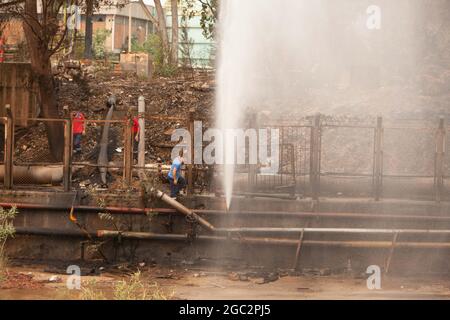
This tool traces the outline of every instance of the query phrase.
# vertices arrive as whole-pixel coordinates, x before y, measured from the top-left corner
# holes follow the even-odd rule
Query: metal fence
[[[280,130],[279,174],[264,174],[259,167],[243,166],[238,168],[240,173],[250,175],[245,181],[251,185],[246,190],[295,196],[307,196],[317,199],[321,197],[373,197],[376,201],[383,197],[399,197],[423,199],[450,200],[450,158],[447,151],[450,146],[447,136],[449,129],[442,118],[434,123],[398,121],[384,122],[381,117],[371,122],[337,121],[318,116],[295,123],[282,121],[258,125]],[[112,191],[139,185],[139,180],[132,177],[138,172],[153,172],[164,179],[170,163],[170,153],[176,142],[167,142],[173,130],[182,127],[187,128],[194,138],[194,114],[190,113],[186,118],[154,115],[145,115],[146,120],[147,144],[148,153],[143,165],[138,164],[133,146],[132,121],[130,117],[120,120],[85,120],[86,136],[82,138],[82,153],[73,154],[72,119],[27,119],[28,130],[23,133],[14,131],[15,120],[10,111],[7,116],[0,119],[4,129],[1,158],[4,187],[9,189],[26,185],[43,186],[67,190],[90,187],[103,188]],[[188,184],[188,193],[201,192],[211,187],[214,172],[219,173],[214,166],[195,165],[187,164],[184,169]],[[49,124],[57,125],[59,131],[64,137],[63,153],[55,161],[45,136]],[[110,126],[108,163],[99,163],[98,156],[100,136],[106,123]],[[163,149],[167,151],[167,163],[153,156],[156,150],[159,155]],[[98,171],[109,171],[107,184],[103,185]],[[35,176],[44,176],[44,183]]]
[[[372,197],[377,200],[383,197],[391,197],[444,200],[450,199],[450,159],[447,151],[450,146],[446,138],[448,130],[443,119],[435,122],[417,121],[392,121],[384,123],[381,117],[370,122],[354,120],[338,121],[317,116],[299,125],[294,123],[281,126],[271,123],[262,126],[282,128],[280,145],[292,145],[294,157],[285,151],[280,151],[280,174],[267,180],[258,178],[257,191],[286,193],[286,188],[293,184],[297,195],[306,195],[317,199],[321,196],[356,197]],[[283,177],[288,172],[294,182],[282,183]],[[295,167],[294,171],[285,169]]]
[[[38,119],[34,118],[20,119],[13,116],[10,108],[8,108],[8,115],[0,119],[4,132],[0,141],[2,148],[0,155],[3,183],[5,189],[30,188],[50,188],[68,191],[74,189],[86,189],[107,190],[112,193],[132,187],[140,188],[140,182],[137,176],[138,172],[148,173],[152,172],[164,180],[170,165],[170,152],[176,142],[167,143],[163,141],[170,137],[172,131],[180,127],[187,127],[193,133],[193,127],[194,118],[191,112],[188,117],[166,117],[155,115],[145,115],[145,129],[150,136],[161,136],[161,141],[146,140],[148,153],[143,164],[138,164],[137,145],[132,131],[133,123],[130,115],[121,120],[96,120],[84,119],[85,133],[81,138],[81,152],[74,154],[73,127],[73,120],[69,117],[62,119]],[[189,165],[184,166],[183,170],[188,181],[188,192],[192,194],[196,189],[202,191],[206,188],[205,181],[209,180],[212,170],[208,170],[201,166]],[[61,155],[52,154],[47,135],[47,131],[49,124],[56,128],[56,134],[64,137],[56,140],[64,144],[59,149],[63,150]],[[99,156],[102,133],[106,125],[109,127],[108,143],[108,152],[106,161],[99,161]],[[168,151],[167,159],[157,159],[153,155],[153,151],[157,150],[161,152],[161,148]],[[17,121],[27,124],[27,129],[17,129]],[[165,132],[159,132],[162,125],[166,127]],[[106,172],[106,183],[101,173]]]

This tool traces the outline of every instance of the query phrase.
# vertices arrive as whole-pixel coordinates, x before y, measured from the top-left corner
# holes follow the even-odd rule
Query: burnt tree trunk
[[[178,53],[179,37],[179,33],[178,12],[178,0],[171,0],[172,22],[172,38],[171,59],[171,64],[178,66]]]
[[[86,0],[86,10],[85,37],[85,41],[84,58],[88,59],[92,59],[93,57],[92,49],[93,43],[93,28],[92,19],[94,8],[94,0]]]
[[[26,0],[25,5],[25,14],[31,18],[24,24],[25,34],[29,50],[33,75],[37,82],[39,89],[39,93],[42,110],[41,115],[45,118],[59,118],[58,108],[54,85],[50,59],[51,53],[46,42],[41,40],[46,39],[45,32],[38,20],[37,7],[37,2],[34,0]],[[45,122],[50,151],[55,161],[62,161],[64,145],[64,135],[63,124],[59,122]]]
[[[170,55],[170,52],[168,36],[166,20],[165,14],[160,0],[155,0],[154,2],[156,8],[159,26],[160,38],[161,36],[162,45],[164,53],[164,64],[168,64]]]

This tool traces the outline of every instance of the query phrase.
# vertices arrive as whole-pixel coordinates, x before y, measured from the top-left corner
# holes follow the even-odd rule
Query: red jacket
[[[139,122],[137,117],[134,117],[133,120],[133,129],[132,129],[134,134],[138,133],[139,129]]]
[[[4,62],[4,39],[0,38],[0,63]]]
[[[80,134],[84,132],[84,128],[85,122],[84,123],[85,118],[82,112],[77,112],[73,119],[73,134]]]

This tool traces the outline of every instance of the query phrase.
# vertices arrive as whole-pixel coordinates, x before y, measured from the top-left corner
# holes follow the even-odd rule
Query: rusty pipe
[[[240,234],[257,233],[290,233],[299,234],[302,232],[307,233],[330,234],[366,234],[398,234],[421,235],[450,235],[450,230],[437,230],[439,229],[431,230],[405,229],[378,229],[356,228],[219,228],[215,230],[218,233],[231,234],[236,233]]]
[[[104,167],[108,165],[108,147],[109,139],[110,123],[108,122],[104,124],[102,135],[99,146],[100,150],[99,152],[97,164],[99,165],[99,169],[101,178],[103,184],[106,184],[106,179],[107,169]],[[108,112],[106,116],[106,120],[111,120],[114,111],[115,101],[115,95],[110,97],[112,103]],[[108,104],[110,101],[108,99]]]
[[[249,215],[272,216],[278,217],[287,216],[302,218],[340,218],[347,219],[351,218],[358,219],[399,219],[410,220],[433,221],[450,222],[450,216],[443,216],[435,215],[429,216],[419,215],[379,214],[365,213],[326,212],[322,213],[304,212],[298,212],[280,211],[276,212],[252,211],[228,212],[221,210],[210,210],[200,209],[194,211],[198,214],[217,215],[223,215],[227,216],[236,215]],[[107,211],[112,213],[135,214],[144,214],[155,213],[170,214],[177,213],[177,210],[170,208],[144,208],[122,207],[116,207],[110,206],[106,207],[88,206],[80,205],[82,206],[74,206],[74,211]],[[73,207],[68,206],[53,206],[37,204],[20,203],[4,202],[0,202],[0,207],[8,208],[15,207],[19,209],[42,210],[49,210],[53,211],[62,210],[69,210]]]
[[[206,229],[211,232],[215,232],[215,227],[207,221],[192,211],[174,199],[173,199],[161,191],[160,190],[152,189],[151,192],[159,199],[176,210],[177,211],[183,214],[189,219],[198,223]]]
[[[92,238],[115,238],[120,237],[126,239],[150,240],[171,241],[188,241],[188,236],[180,234],[163,234],[136,232],[125,232],[105,230],[99,230],[95,233],[89,233]],[[301,245],[311,246],[351,248],[388,249],[392,247],[392,241],[340,241],[336,240],[330,241],[308,240],[304,240]],[[234,242],[242,244],[261,245],[278,245],[294,247],[298,245],[298,240],[270,238],[254,238],[250,237],[234,238],[214,236],[207,236],[200,235],[196,239],[202,241],[207,241]],[[86,233],[76,230],[71,230],[25,227],[16,227],[16,233],[19,235],[44,236],[77,237],[85,237]],[[438,242],[399,242],[395,244],[395,248],[432,249],[450,249],[450,243]]]
[[[243,192],[233,192],[232,196],[238,196],[256,198],[271,198],[285,200],[295,200],[298,198],[295,196],[285,194],[267,193],[263,193]],[[223,190],[216,193],[222,196],[224,196]]]
[[[100,238],[115,238],[120,237],[125,239],[148,240],[182,241],[187,241],[188,239],[186,235],[176,234],[161,234],[137,232],[124,232],[104,230],[99,230],[96,235]],[[214,236],[203,236],[201,235],[196,237],[197,240],[206,241],[234,242],[242,244],[261,245],[271,245],[294,246],[298,246],[298,240],[271,238],[260,238],[246,237],[234,238]],[[335,240],[331,241],[313,240],[304,240],[301,245],[312,246],[351,248],[362,248],[387,249],[392,247],[392,241],[341,241]],[[450,243],[430,242],[399,242],[394,245],[398,248],[435,249],[450,249]]]
[[[93,232],[86,233],[86,232],[79,230],[69,229],[65,230],[61,229],[39,228],[33,227],[15,227],[15,234],[20,235],[28,235],[49,236],[72,237],[85,237],[87,236],[93,238],[97,238],[97,233]]]

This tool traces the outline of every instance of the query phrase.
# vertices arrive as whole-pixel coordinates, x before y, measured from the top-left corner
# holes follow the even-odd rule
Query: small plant
[[[167,300],[173,298],[173,292],[169,294],[163,291],[157,283],[150,285],[143,281],[140,270],[132,275],[129,279],[120,280],[112,287],[112,300]],[[82,288],[81,299],[84,300],[107,300],[106,295],[101,290],[94,288],[98,285],[96,281],[90,281]]]
[[[106,55],[105,48],[105,43],[106,39],[110,36],[111,32],[110,30],[104,29],[97,29],[95,33],[93,39],[93,49],[94,55],[96,59],[104,59]]]
[[[106,300],[106,298],[103,293],[103,292],[96,289],[94,288],[98,285],[96,280],[89,280],[81,289],[81,300]]]
[[[165,57],[161,39],[159,35],[155,34],[151,34],[143,44],[139,45],[137,38],[132,38],[132,50],[135,52],[142,52],[147,53],[151,56],[156,75],[166,77],[170,77],[176,74],[177,70],[177,66],[164,63]]]
[[[4,274],[6,268],[7,262],[7,258],[5,252],[5,246],[6,242],[9,238],[13,237],[15,233],[15,229],[13,225],[13,220],[17,214],[17,210],[14,206],[10,209],[6,210],[0,206],[0,281]]]

